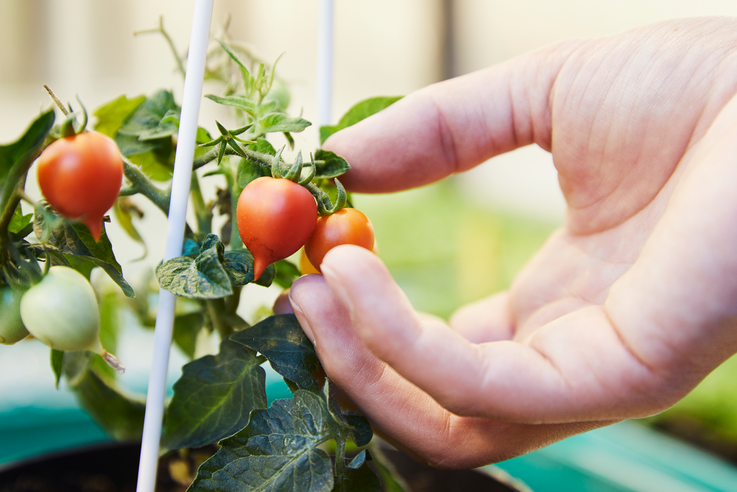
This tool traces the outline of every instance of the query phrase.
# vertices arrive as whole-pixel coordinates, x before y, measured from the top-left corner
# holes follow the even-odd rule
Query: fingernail
[[[322,273],[328,282],[334,295],[335,295],[347,310],[350,317],[353,318],[353,313],[354,307],[352,301],[345,291],[341,280],[331,268],[323,263],[321,266]]]
[[[291,290],[289,296],[289,300],[295,315],[297,318],[305,334],[312,343],[316,346],[315,338],[312,330],[303,311],[299,305],[292,299]]]

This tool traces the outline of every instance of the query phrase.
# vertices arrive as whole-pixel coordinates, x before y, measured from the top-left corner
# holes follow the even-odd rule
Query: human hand
[[[434,85],[410,95],[384,111],[330,137],[324,147],[346,157],[353,167],[341,182],[355,192],[388,192],[420,186],[466,170],[494,156],[534,142],[552,153],[568,208],[566,220],[505,292],[462,308],[447,323],[416,313],[379,259],[370,252],[351,246],[336,247],[323,259],[323,276],[304,276],[291,287],[291,304],[330,378],[354,401],[381,434],[438,467],[471,467],[510,458],[586,430],[625,419],[651,415],[670,407],[737,350],[737,84],[737,19],[675,19],[610,37],[563,42],[485,70]]]

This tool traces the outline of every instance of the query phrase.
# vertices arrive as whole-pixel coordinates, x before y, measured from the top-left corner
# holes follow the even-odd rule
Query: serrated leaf
[[[316,178],[333,178],[342,175],[350,169],[349,163],[343,158],[332,152],[318,149],[315,154],[315,161],[323,161],[321,162],[316,162]]]
[[[402,98],[402,96],[395,96],[393,97],[376,97],[367,99],[360,102],[355,105],[346,112],[337,125],[328,125],[320,127],[320,139],[321,145],[331,135],[338,131],[353,125],[366,118],[388,107],[395,102]]]
[[[231,335],[231,340],[257,351],[266,357],[275,371],[293,383],[299,388],[311,391],[319,391],[319,387],[312,375],[316,370],[319,363],[314,347],[302,330],[295,316],[290,314],[269,317],[250,328]]]
[[[316,394],[299,389],[292,399],[274,401],[269,409],[253,411],[247,427],[233,436],[220,442],[221,449],[200,467],[197,476],[189,490],[193,492],[206,491],[235,492],[240,491],[327,492],[332,490],[334,479],[331,459],[319,446],[326,441],[339,435],[339,429],[329,415],[325,401]]]
[[[14,165],[30,165],[30,163],[43,144],[47,135],[53,126],[55,115],[53,109],[49,109],[38,116],[31,124],[17,141],[7,145],[0,145],[0,182],[4,181],[7,177]],[[9,187],[14,187],[16,183],[6,183],[5,189],[1,192],[3,194],[10,191]]]
[[[253,282],[253,276],[254,260],[252,254],[245,249],[225,251],[223,264],[231,281],[232,285],[237,286],[241,286]],[[274,264],[268,266],[259,279],[254,283],[268,287],[274,279],[275,271]]]
[[[186,256],[177,257],[162,263],[156,269],[156,274],[160,287],[178,296],[205,299],[215,299],[225,297],[232,294],[232,286],[228,273],[223,265],[224,259],[224,246],[215,235],[208,235],[213,237],[215,241],[206,240],[200,252],[196,257]]]
[[[254,117],[256,116],[256,105],[249,99],[243,95],[220,96],[209,94],[204,96],[205,97],[219,104],[239,109]]]
[[[258,119],[257,126],[257,134],[292,132],[300,132],[312,124],[308,121],[298,117],[291,117],[284,113],[277,112],[268,114],[263,117]]]
[[[159,122],[157,126],[141,132],[138,137],[139,141],[148,141],[162,139],[162,138],[175,136],[178,134],[180,115],[179,109],[170,109]]]
[[[76,257],[93,263],[107,273],[110,278],[118,285],[127,297],[134,297],[135,293],[122,274],[122,268],[116,259],[104,226],[99,241],[95,241],[87,227],[80,223],[61,218],[46,203],[40,202],[36,205],[34,221],[34,231],[36,235],[42,242],[46,242],[67,257],[67,261],[71,261],[70,257]]]
[[[206,356],[186,364],[181,377],[174,385],[174,395],[166,411],[165,426],[162,444],[166,449],[176,449],[184,447],[199,447],[216,442],[237,432],[247,425],[251,410],[266,408],[267,402],[265,390],[265,372],[260,366],[261,362],[253,352],[238,344],[224,339],[217,355]]]
[[[110,102],[96,109],[93,114],[97,117],[97,122],[94,127],[95,131],[102,133],[112,138],[114,138],[119,129],[132,112],[146,100],[146,97],[142,95],[129,100],[125,95],[121,96]]]
[[[161,121],[167,117],[170,111],[174,111],[178,113],[180,109],[174,100],[172,92],[167,90],[161,90],[149,97],[133,111],[121,126],[118,131],[119,134],[137,136],[144,135],[159,127]]]

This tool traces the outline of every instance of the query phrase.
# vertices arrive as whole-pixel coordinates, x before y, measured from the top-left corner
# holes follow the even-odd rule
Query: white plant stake
[[[320,0],[319,13],[318,36],[317,69],[317,103],[318,107],[317,116],[317,124],[318,130],[322,126],[331,124],[333,81],[333,34],[334,0]]]
[[[213,4],[213,0],[195,0],[194,11],[184,85],[180,120],[169,210],[164,261],[180,256],[182,251],[187,206],[188,202],[206,55]],[[137,492],[153,492],[155,487],[166,387],[167,373],[174,318],[175,296],[160,288],[157,317],[155,327],[154,354],[147,395],[137,487]]]

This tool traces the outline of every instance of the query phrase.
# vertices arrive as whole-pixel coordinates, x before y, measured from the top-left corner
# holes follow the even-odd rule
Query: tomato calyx
[[[77,122],[77,113],[74,111],[69,103],[65,106],[48,85],[44,85],[44,87],[54,102],[61,111],[65,117],[64,121],[61,123],[58,138],[64,138],[73,136],[85,132],[88,121],[88,114],[85,107],[77,94],[75,97],[81,109],[80,114],[81,112],[82,122]]]

